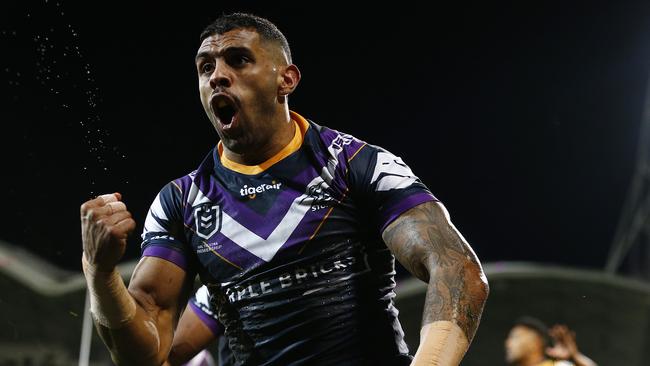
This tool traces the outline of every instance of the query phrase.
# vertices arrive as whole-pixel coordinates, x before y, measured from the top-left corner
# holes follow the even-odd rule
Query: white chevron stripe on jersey
[[[261,259],[268,262],[272,259],[280,248],[284,245],[310,208],[314,198],[310,197],[306,192],[293,201],[284,217],[271,234],[266,238],[262,238],[249,230],[225,212],[222,213],[222,226],[220,232],[229,239],[241,247],[245,249]],[[309,192],[309,187],[321,184],[326,185],[321,177],[317,177],[312,180],[308,186],[307,192]]]
[[[407,187],[414,183],[418,179],[407,165],[403,162],[401,158],[387,152],[378,152],[376,166],[370,184],[372,184],[376,181],[378,181],[376,191],[387,191],[393,189],[399,189]]]
[[[289,238],[307,213],[312,205],[314,198],[309,195],[313,187],[320,186],[324,190],[329,189],[331,181],[333,180],[338,163],[338,155],[343,151],[343,147],[351,142],[351,136],[339,134],[332,142],[328,148],[329,156],[327,165],[322,168],[321,175],[313,179],[307,186],[304,193],[293,200],[287,212],[271,234],[266,238],[261,237],[244,226],[228,214],[226,210],[222,210],[222,225],[220,232],[230,240],[266,262],[270,261]]]
[[[161,226],[156,219],[169,220],[162,206],[160,199],[160,193],[159,193],[152,204],[145,220],[144,228],[142,236],[143,240],[146,233],[149,232],[164,232],[167,230]]]

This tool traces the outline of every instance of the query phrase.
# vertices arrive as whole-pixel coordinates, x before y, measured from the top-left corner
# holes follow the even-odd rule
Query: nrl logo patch
[[[219,205],[215,205],[211,203],[205,203],[194,208],[194,215],[196,226],[196,232],[201,238],[208,239],[218,231],[220,230],[221,224],[221,209]]]

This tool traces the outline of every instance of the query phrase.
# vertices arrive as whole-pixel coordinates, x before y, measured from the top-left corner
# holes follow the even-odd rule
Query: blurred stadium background
[[[236,10],[251,11],[277,21],[288,37],[304,78],[292,101],[298,112],[399,153],[450,210],[452,218],[482,260],[492,290],[478,331],[463,366],[505,365],[503,343],[514,318],[532,314],[549,324],[564,323],[576,331],[579,348],[602,366],[650,366],[650,104],[647,91],[650,72],[650,4],[646,1],[499,2],[434,4],[390,3],[354,10],[345,2],[187,2],[170,4],[138,2],[124,4],[43,0],[14,0],[0,3],[0,169],[0,334],[0,366],[110,365],[108,354],[88,320],[84,282],[79,266],[78,205],[89,197],[102,192],[122,191],[139,225],[156,191],[171,178],[187,173],[215,142],[196,96],[195,73],[192,62],[200,29],[219,13]],[[396,301],[411,350],[416,349],[425,284],[403,275],[398,280]],[[127,281],[138,255],[138,236],[132,237],[120,270]],[[152,37],[165,43],[153,52],[141,44]]]

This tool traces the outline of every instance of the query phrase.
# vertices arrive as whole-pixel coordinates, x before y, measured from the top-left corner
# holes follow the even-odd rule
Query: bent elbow
[[[483,304],[486,302],[489,295],[490,290],[488,281],[486,276],[480,264],[476,262],[472,262],[469,266],[468,270],[469,278],[466,278],[466,283],[469,285],[472,296],[476,302],[480,302]]]

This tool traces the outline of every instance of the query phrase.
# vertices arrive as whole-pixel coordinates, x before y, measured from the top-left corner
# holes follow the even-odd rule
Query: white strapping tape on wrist
[[[435,322],[427,324],[420,330],[420,343],[414,359],[410,366],[455,366],[459,365],[468,347],[468,342],[466,337],[460,327],[452,321],[435,321]]]
[[[90,310],[97,323],[110,329],[117,329],[122,327],[134,318],[136,313],[136,303],[128,291],[118,271],[115,269],[111,272],[98,272],[95,267],[89,264],[83,254],[82,257],[82,265],[88,287],[90,298]],[[101,280],[99,287],[95,284]]]

